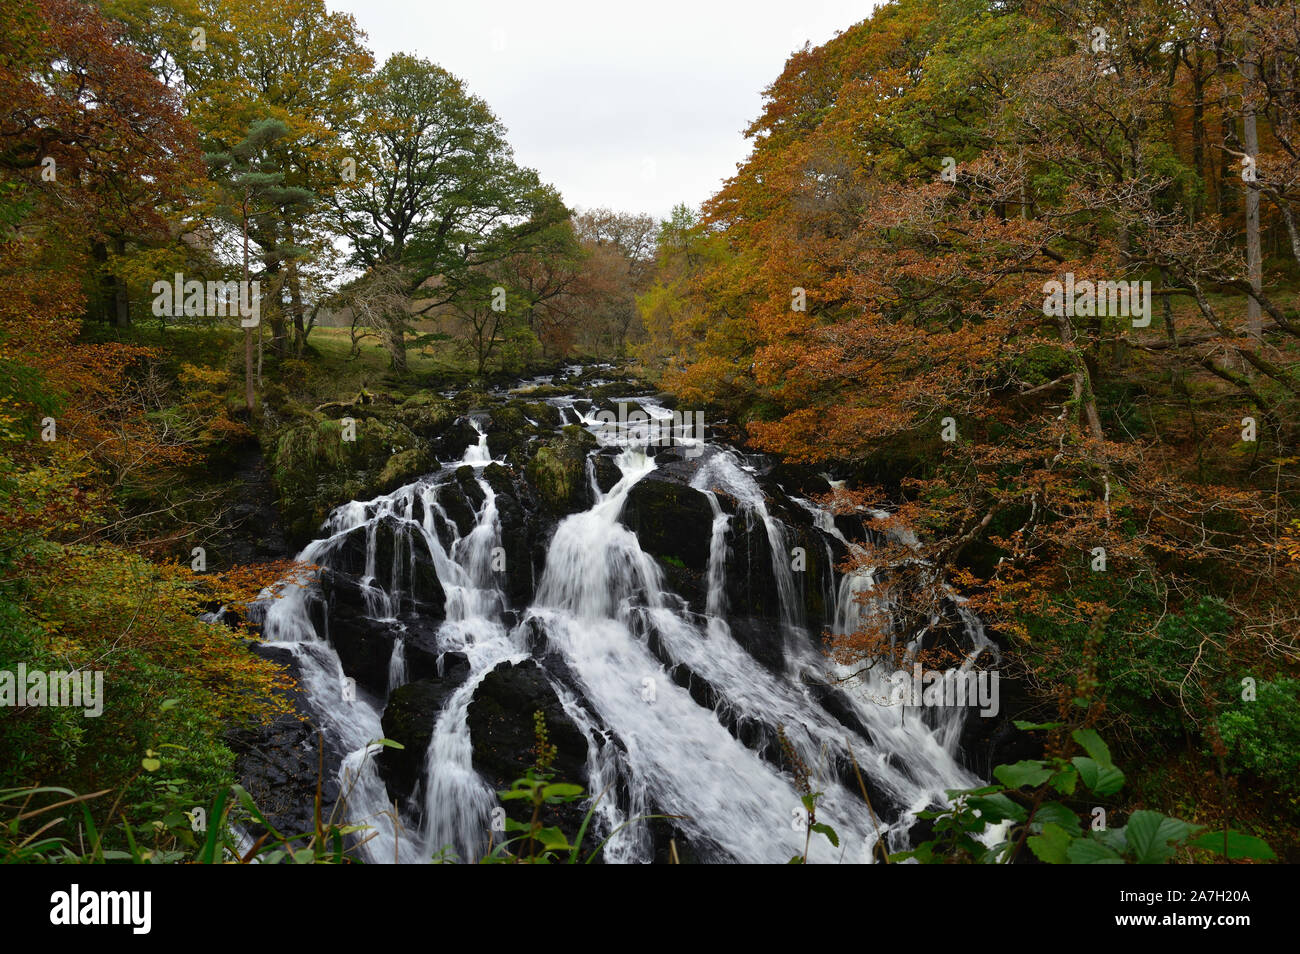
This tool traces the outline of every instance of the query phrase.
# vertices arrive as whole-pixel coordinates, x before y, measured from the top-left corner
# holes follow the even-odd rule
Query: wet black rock
[[[556,757],[551,767],[555,781],[586,786],[587,739],[565,711],[549,681],[536,662],[526,660],[517,664],[503,663],[487,674],[476,688],[468,711],[468,723],[473,746],[473,768],[496,790],[508,789],[515,779],[523,777],[535,759],[534,712],[542,711],[549,741],[556,748]],[[557,825],[571,837],[576,833],[585,811],[579,803],[548,808],[543,814],[543,825]],[[531,807],[521,799],[504,802],[507,814],[522,821],[531,816]]]
[[[453,424],[447,427],[429,442],[428,446],[431,453],[440,461],[455,461],[463,458],[466,449],[477,444],[479,440],[479,435],[467,418],[460,418]]]
[[[636,534],[644,551],[664,560],[698,572],[707,571],[712,535],[713,513],[708,500],[704,494],[688,486],[656,478],[655,472],[636,483],[629,493],[619,520]]]
[[[343,753],[318,731],[307,716],[312,706],[303,691],[295,689],[282,691],[295,711],[276,717],[268,726],[228,732],[226,739],[236,758],[235,773],[272,826],[283,834],[303,834],[314,830],[314,811],[318,779],[320,783],[323,816],[328,817],[339,794],[337,779]],[[299,673],[293,652],[253,642],[249,648],[258,655],[287,667],[290,677],[298,678]],[[252,822],[247,828],[255,840],[266,830]]]
[[[781,675],[785,670],[785,640],[780,623],[774,620],[749,617],[730,617],[728,621],[730,632],[737,643],[766,668],[774,674]]]
[[[376,766],[391,794],[400,799],[412,794],[423,777],[430,740],[437,720],[452,693],[463,684],[469,673],[469,662],[463,654],[449,653],[443,657],[442,674],[415,680],[396,689],[388,700],[383,712],[381,723],[385,737],[402,745],[401,749],[385,747],[377,758]]]
[[[582,784],[586,782],[587,743],[585,737],[564,710],[557,695],[537,663],[531,659],[515,664],[503,663],[482,679],[470,704],[468,721],[474,744],[473,765],[490,783],[505,787],[516,778],[521,777],[534,760],[534,712],[541,710],[545,718],[549,740],[557,749],[557,757],[552,767],[558,780]]]

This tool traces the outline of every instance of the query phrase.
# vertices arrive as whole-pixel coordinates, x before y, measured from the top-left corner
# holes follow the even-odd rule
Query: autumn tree
[[[1207,176],[1224,197],[1273,187],[1290,208],[1286,151],[1271,146],[1296,60],[1289,32],[1254,5],[1145,3],[1084,10],[1073,5],[997,5],[970,0],[932,3],[889,4],[827,44],[793,55],[750,131],[754,152],[693,223],[662,229],[656,283],[639,299],[646,326],[669,335],[668,380],[690,401],[709,402],[740,418],[755,446],[848,477],[851,490],[830,502],[849,516],[887,505],[892,514],[855,558],[858,568],[874,568],[875,591],[915,633],[951,603],[951,582],[999,629],[1046,698],[1092,666],[1108,681],[1113,718],[1135,731],[1204,729],[1228,667],[1256,659],[1259,644],[1276,648],[1275,666],[1294,665],[1295,567],[1279,557],[1296,505],[1295,461],[1286,451],[1296,418],[1295,311],[1286,303],[1295,268],[1251,278],[1241,205],[1206,206]],[[1256,112],[1264,176],[1243,180],[1239,127],[1243,94]],[[1053,308],[1052,283],[1124,283],[1133,300],[1094,298]],[[833,634],[842,661],[864,660],[900,633],[894,630]],[[1257,70],[1237,70],[1246,33]],[[1262,218],[1264,245],[1288,232]],[[715,248],[684,266],[680,249]],[[1267,319],[1254,335],[1247,301]],[[1223,596],[1223,609],[1204,604],[1207,591]]]

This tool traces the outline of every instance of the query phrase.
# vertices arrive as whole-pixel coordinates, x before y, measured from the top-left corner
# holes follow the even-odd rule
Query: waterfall
[[[389,664],[387,690],[390,694],[409,680],[405,651],[405,640],[399,637],[394,642]]]
[[[587,742],[587,788],[596,803],[593,844],[629,821],[654,811],[678,816],[673,823],[703,859],[783,863],[806,849],[800,793],[776,732],[810,773],[819,818],[840,834],[838,849],[819,835],[810,840],[810,862],[871,862],[876,840],[884,836],[891,851],[903,848],[916,813],[943,799],[943,790],[979,784],[956,759],[966,709],[941,710],[928,720],[890,704],[887,672],[855,675],[819,654],[815,639],[824,627],[851,633],[866,611],[857,598],[876,584],[876,570],[827,575],[835,598],[825,620],[807,620],[790,559],[789,536],[743,458],[731,449],[709,444],[688,486],[708,499],[711,516],[703,614],[666,586],[660,564],[620,519],[637,484],[659,474],[644,431],[601,423],[560,397],[552,404],[616,448],[617,481],[602,493],[590,455],[586,472],[593,505],[558,520],[529,606],[513,614],[493,562],[502,545],[501,501],[484,472],[492,463],[486,430],[470,417],[477,439],[456,462],[387,495],[338,507],[299,558],[333,573],[364,538],[364,564],[354,572],[369,620],[394,628],[385,692],[390,696],[409,680],[406,619],[419,613],[417,551],[433,567],[445,598],[435,635],[438,654],[462,653],[469,672],[435,716],[415,803],[396,807],[374,764],[386,700],[348,682],[330,639],[329,612],[318,580],[265,603],[260,618],[266,641],[293,651],[312,715],[344,756],[339,777],[350,822],[374,826],[362,856],[369,861],[426,861],[445,847],[472,861],[486,850],[496,793],[474,769],[468,714],[477,688],[498,665],[536,658],[538,637],[546,649],[539,661],[564,710]],[[726,585],[733,530],[761,525],[770,550],[779,617],[771,623],[783,652],[784,672],[772,672],[733,636]],[[652,859],[649,825],[629,824],[604,849],[605,861],[635,863]],[[454,480],[478,487],[472,525],[464,533],[448,512]],[[825,510],[791,497],[809,513],[831,561],[831,541],[853,549]],[[953,595],[970,646],[967,667],[991,647],[976,617]],[[848,770],[853,757],[871,786],[875,821]],[[640,407],[657,422],[668,412],[644,399]],[[839,687],[839,709],[826,704],[827,682]],[[391,561],[381,560],[381,541],[392,539]],[[737,504],[730,515],[722,506],[723,493]],[[418,813],[418,830],[400,823]]]
[[[794,703],[794,695],[760,672],[760,667],[738,647],[701,646],[704,641],[718,638],[700,630],[665,599],[657,565],[642,551],[634,534],[616,521],[630,489],[654,467],[644,453],[629,449],[617,458],[623,477],[591,510],[565,518],[553,538],[532,616],[578,678],[600,717],[626,743],[635,778],[664,810],[689,816],[678,824],[702,839],[717,844],[726,857],[740,861],[783,862],[804,850],[804,836],[794,823],[801,802],[789,779],[731,735],[711,712],[698,706],[688,691],[675,683],[646,644],[645,633],[652,630],[664,638],[670,652],[704,666],[699,656],[727,652],[729,665],[710,672],[741,708],[785,713],[792,727],[811,716]],[[823,782],[825,813],[837,815],[842,836],[864,842],[868,832],[857,828],[847,809],[852,797],[835,782]],[[814,840],[814,858],[832,861],[840,852]],[[807,744],[803,753],[812,764],[818,762],[814,744]],[[654,688],[653,697],[645,697],[646,679]]]
[[[802,611],[796,589],[784,528],[768,511],[763,495],[756,482],[737,461],[734,451],[711,455],[692,480],[692,487],[702,491],[709,490],[709,495],[716,505],[715,489],[722,489],[736,499],[745,512],[758,520],[763,524],[771,552],[772,571],[777,584],[782,621],[788,637],[793,636],[802,620]]]

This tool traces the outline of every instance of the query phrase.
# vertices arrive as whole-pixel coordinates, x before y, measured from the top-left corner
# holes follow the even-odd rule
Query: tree
[[[533,171],[516,166],[504,130],[485,103],[469,94],[461,81],[431,62],[397,53],[374,76],[363,98],[361,120],[351,128],[349,143],[359,158],[355,184],[334,198],[337,227],[352,243],[352,263],[366,270],[400,269],[415,307],[388,314],[393,333],[386,336],[394,369],[405,370],[405,328],[413,317],[427,314],[469,294],[469,309],[479,308],[480,271],[551,240],[545,232],[568,216],[554,189],[542,185]]]
[[[96,264],[87,277],[89,290],[103,298],[105,317],[122,327],[129,321],[127,290],[117,260],[126,255],[129,242],[166,242],[173,232],[167,216],[201,174],[194,132],[182,114],[179,96],[156,80],[142,55],[120,43],[120,27],[102,17],[93,5],[72,0],[25,0],[6,9],[4,58],[0,65],[0,92],[5,96],[6,114],[0,121],[0,170],[5,178],[0,197],[13,204],[12,225],[20,211],[40,206],[45,216],[44,234],[51,243],[77,255],[88,254]]]
[[[290,317],[294,350],[299,353],[306,343],[308,270],[317,259],[328,260],[332,250],[330,223],[326,213],[335,194],[349,184],[358,156],[343,134],[358,122],[361,93],[374,61],[352,16],[328,11],[323,0],[214,0],[200,26],[206,30],[206,53],[189,58],[185,77],[190,89],[188,101],[191,116],[214,152],[229,151],[257,120],[274,119],[286,124],[289,132],[272,143],[268,161],[283,174],[283,186],[315,195],[316,204],[297,203],[284,207],[278,216],[262,216],[254,220],[253,237],[262,248],[301,249],[298,253],[268,262],[268,274],[274,278],[283,266],[284,313]],[[288,331],[280,313],[272,310],[273,346],[281,355],[289,350]]]
[[[260,235],[276,234],[275,228],[257,227],[262,217],[286,221],[315,205],[315,197],[305,188],[284,186],[285,173],[271,168],[268,157],[277,143],[289,134],[289,127],[279,120],[267,119],[252,124],[244,138],[227,152],[205,154],[205,158],[222,196],[217,213],[240,225],[242,241],[242,275],[246,288],[250,280],[249,261],[250,223]],[[262,245],[260,255],[268,272],[279,263],[303,257],[307,251],[295,246],[277,244],[269,247]],[[251,412],[255,405],[253,356],[253,330],[245,326],[245,397],[247,409]]]

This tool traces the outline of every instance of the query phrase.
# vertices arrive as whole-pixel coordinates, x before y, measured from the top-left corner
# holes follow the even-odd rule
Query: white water
[[[735,738],[725,723],[755,726],[767,737],[780,725],[821,793],[817,817],[841,836],[838,850],[818,834],[810,840],[810,861],[870,862],[876,838],[885,833],[891,850],[901,849],[914,813],[941,799],[944,789],[978,784],[954,759],[965,710],[940,710],[937,728],[890,705],[886,672],[843,687],[853,710],[870,732],[871,742],[854,735],[851,744],[859,766],[901,816],[879,832],[861,799],[841,785],[831,763],[847,764],[849,731],[820,707],[804,677],[823,682],[848,676],[817,651],[805,628],[784,526],[770,514],[760,487],[733,451],[721,450],[708,457],[691,484],[710,500],[713,512],[705,615],[697,616],[663,586],[658,565],[619,519],[632,488],[656,467],[634,435],[620,434],[619,482],[604,494],[592,482],[593,508],[564,518],[555,530],[533,604],[512,630],[503,618],[506,601],[491,563],[502,538],[495,493],[480,473],[492,460],[483,430],[479,441],[442,472],[367,503],[351,502],[331,513],[324,538],[308,545],[299,559],[328,566],[350,530],[366,526],[365,594],[369,616],[393,620],[402,609],[402,584],[414,579],[414,545],[425,546],[445,593],[445,618],[436,635],[440,652],[462,652],[470,663],[470,676],[451,696],[434,724],[421,795],[424,823],[418,832],[395,825],[388,795],[374,765],[383,702],[359,690],[355,702],[345,702],[338,656],[310,620],[315,588],[293,589],[266,609],[265,638],[294,651],[319,722],[348,754],[341,770],[349,819],[375,825],[376,837],[364,847],[367,861],[419,861],[448,846],[462,859],[479,857],[487,845],[489,818],[498,798],[473,769],[467,714],[476,687],[498,664],[529,659],[524,626],[538,627],[577,681],[582,701],[561,683],[554,684],[563,706],[588,740],[588,789],[593,795],[610,790],[597,807],[598,838],[652,809],[682,816],[674,823],[711,856],[739,861],[782,863],[805,850],[799,794],[790,775]],[[787,671],[778,677],[762,666],[730,634],[726,593],[728,539],[734,520],[761,521],[771,549]],[[439,501],[440,490],[462,464],[472,465],[483,497],[472,529],[462,537]],[[870,570],[840,577],[833,626],[840,633],[856,627],[864,610],[855,597],[874,583]],[[651,853],[647,825],[633,823],[609,842],[606,861],[647,862]],[[701,706],[670,675],[647,641],[653,638],[670,665],[683,664],[713,687],[719,700],[717,712]],[[375,563],[380,519],[395,521],[398,528],[386,591]],[[389,667],[388,692],[407,681],[404,641],[395,641]],[[962,610],[974,652],[988,645],[977,619]],[[844,541],[827,514],[802,501],[828,536]],[[741,512],[730,518],[719,505],[719,492],[734,498]],[[438,537],[439,522],[453,531],[448,548]],[[597,735],[616,737],[624,746],[595,744]],[[626,794],[622,810],[612,793],[620,786]]]

